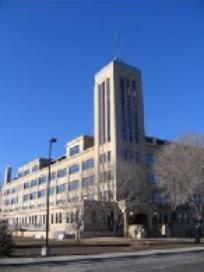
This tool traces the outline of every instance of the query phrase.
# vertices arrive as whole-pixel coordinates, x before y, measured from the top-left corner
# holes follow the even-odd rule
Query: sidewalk
[[[193,247],[183,248],[173,249],[149,250],[136,252],[114,253],[103,254],[93,255],[79,255],[65,256],[49,257],[27,258],[10,258],[0,259],[0,267],[3,266],[19,266],[32,265],[60,263],[74,262],[89,261],[96,261],[109,259],[122,258],[130,258],[145,257],[157,255],[178,254],[189,253],[204,252],[204,246],[202,247]]]

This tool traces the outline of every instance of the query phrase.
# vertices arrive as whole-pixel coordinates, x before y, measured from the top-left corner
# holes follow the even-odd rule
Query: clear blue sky
[[[114,33],[118,31],[120,38],[120,58],[125,61],[142,69],[143,77],[146,134],[168,139],[172,139],[185,132],[190,131],[204,132],[204,1],[68,1],[31,0],[19,1],[0,0],[0,7],[0,177],[7,163],[16,168],[29,161],[40,156],[47,156],[49,137],[54,136],[58,138],[58,142],[54,148],[54,158],[65,153],[65,143],[76,136],[93,133],[93,84],[94,74],[105,64],[112,60],[115,55],[114,42]]]

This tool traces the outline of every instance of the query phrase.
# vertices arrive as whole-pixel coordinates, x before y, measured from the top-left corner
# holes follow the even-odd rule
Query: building
[[[169,216],[169,211],[161,205],[161,198],[156,188],[152,166],[154,162],[154,155],[160,146],[165,144],[164,140],[145,136],[144,125],[144,114],[142,84],[141,71],[138,69],[119,60],[115,59],[96,74],[94,89],[94,137],[83,135],[67,143],[66,150],[66,155],[51,162],[50,203],[50,237],[55,237],[62,232],[71,235],[80,230],[82,236],[105,235],[113,235],[117,232],[127,234],[129,224],[140,224],[144,226],[149,235],[153,235],[159,229],[159,225],[163,223],[168,224]],[[38,158],[19,168],[17,172],[17,178],[11,180],[11,168],[7,169],[2,190],[3,197],[2,210],[2,216],[15,231],[16,235],[33,236],[37,238],[44,237],[45,222],[46,218],[45,201],[49,160],[42,158]],[[145,189],[139,196],[135,190],[135,177],[141,178]],[[189,223],[189,228],[184,230],[190,231],[190,217],[185,210],[178,216]],[[178,233],[183,234],[183,225],[178,221]],[[126,182],[127,174],[133,183]],[[141,169],[142,175],[138,175]],[[126,167],[131,165],[131,169]]]

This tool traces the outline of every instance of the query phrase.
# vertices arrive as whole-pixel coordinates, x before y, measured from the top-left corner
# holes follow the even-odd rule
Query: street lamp
[[[49,194],[50,188],[51,170],[51,160],[52,144],[57,142],[57,139],[55,138],[51,138],[49,142],[49,152],[48,156],[49,160],[48,169],[47,189],[46,190],[46,236],[45,245],[42,249],[41,255],[44,256],[48,256],[50,255],[49,244]]]

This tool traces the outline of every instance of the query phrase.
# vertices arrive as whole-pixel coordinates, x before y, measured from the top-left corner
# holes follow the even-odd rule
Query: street
[[[126,258],[115,258],[107,260],[84,261],[76,262],[63,262],[55,264],[51,264],[22,266],[14,266],[0,267],[0,272],[35,272],[33,271],[43,272],[47,271],[54,272],[101,272],[121,272],[125,271],[132,272],[155,272],[159,271],[178,272],[200,272],[204,271],[204,253],[202,252],[200,253],[193,253],[177,254],[158,256],[157,255],[148,257]]]

